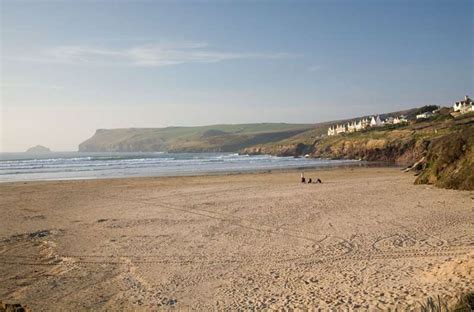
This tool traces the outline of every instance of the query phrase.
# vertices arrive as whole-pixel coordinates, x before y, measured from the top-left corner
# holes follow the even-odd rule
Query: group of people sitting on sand
[[[304,176],[304,172],[302,172],[301,175],[301,183],[308,183],[308,184],[315,183],[322,183],[321,179],[318,178],[313,182],[312,178],[310,178],[309,177],[308,182],[306,182],[306,180]]]

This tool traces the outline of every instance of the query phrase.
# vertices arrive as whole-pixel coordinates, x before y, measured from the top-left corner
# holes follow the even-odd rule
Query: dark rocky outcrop
[[[299,143],[293,144],[277,145],[257,146],[246,148],[240,151],[241,154],[256,155],[261,155],[265,154],[283,157],[291,157],[289,156],[297,157],[305,155],[311,153],[313,150],[313,145],[309,144]]]
[[[12,304],[13,303],[3,303],[1,300],[0,302],[0,312],[31,312],[31,310],[26,306],[16,303]]]

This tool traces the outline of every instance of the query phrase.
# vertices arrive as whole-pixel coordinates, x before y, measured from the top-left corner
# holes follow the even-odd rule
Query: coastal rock
[[[264,154],[277,156],[284,157],[299,157],[311,153],[313,149],[312,145],[301,143],[297,143],[295,144],[290,144],[271,146],[257,146],[246,148],[240,151],[241,154],[256,155],[264,155]]]
[[[403,139],[372,139],[368,138],[348,139],[346,140],[342,139],[332,144],[328,145],[323,142],[315,145],[315,152],[311,155],[314,157],[323,158],[346,159],[357,159],[369,161],[377,161],[394,162],[400,164],[409,164],[420,158],[424,151],[423,145],[408,137]]]
[[[28,148],[26,151],[28,153],[48,153],[52,151],[47,147],[40,145],[36,145],[36,146]]]

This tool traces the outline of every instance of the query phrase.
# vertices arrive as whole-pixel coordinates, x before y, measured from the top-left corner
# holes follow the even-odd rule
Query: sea
[[[214,174],[293,169],[318,168],[363,165],[361,161],[286,157],[279,157],[267,155],[241,155],[234,153],[163,153],[159,152],[107,153],[58,152],[50,153],[0,153],[0,182],[51,180],[89,179],[108,178],[164,176],[177,176]]]

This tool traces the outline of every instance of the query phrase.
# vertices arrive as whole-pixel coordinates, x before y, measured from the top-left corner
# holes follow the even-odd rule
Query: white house
[[[462,114],[474,111],[474,102],[470,99],[468,95],[466,95],[464,99],[464,100],[457,102],[453,105],[453,108],[455,112],[459,112]]]
[[[354,121],[352,122],[347,124],[347,131],[350,133],[357,131],[356,128],[356,122]]]
[[[342,124],[341,125],[337,125],[336,130],[336,134],[345,133],[346,131],[346,126]]]
[[[370,126],[370,121],[366,118],[364,118],[361,122],[362,125],[362,129],[364,129]]]
[[[426,112],[416,115],[416,119],[424,119],[429,118],[434,115],[432,112]]]
[[[395,117],[393,120],[393,124],[398,124],[407,122],[406,117],[402,115],[398,117]]]
[[[336,135],[336,130],[334,126],[332,126],[328,128],[328,136],[331,136]]]
[[[372,127],[376,127],[384,125],[383,124],[383,123],[380,118],[379,116],[374,117],[373,115],[370,122],[370,126]]]

